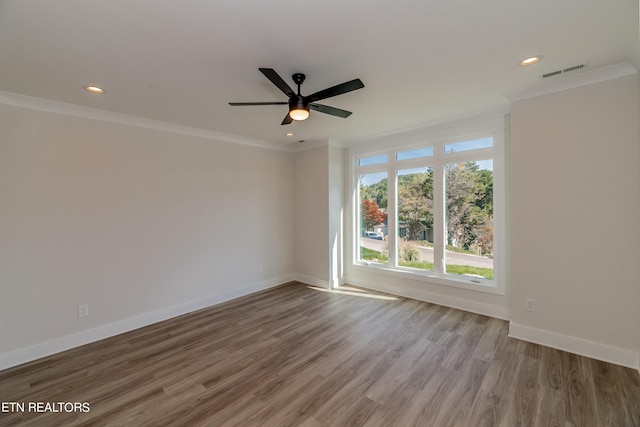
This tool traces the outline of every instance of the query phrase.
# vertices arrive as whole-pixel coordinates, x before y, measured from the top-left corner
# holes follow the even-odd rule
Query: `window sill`
[[[481,279],[473,277],[460,276],[456,275],[444,275],[438,274],[432,271],[422,271],[400,267],[392,267],[382,264],[360,262],[362,263],[355,263],[351,266],[357,271],[366,272],[374,272],[390,276],[436,284],[440,285],[453,287],[480,292],[501,295],[505,295],[505,291],[499,287],[496,280]]]

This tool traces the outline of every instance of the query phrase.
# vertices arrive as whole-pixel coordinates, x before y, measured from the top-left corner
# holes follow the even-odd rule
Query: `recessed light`
[[[285,134],[285,135],[289,137],[294,136],[294,133],[289,132]]]
[[[536,63],[542,59],[542,56],[531,56],[520,61],[519,64],[521,66],[525,66],[532,65]]]
[[[104,90],[101,88],[97,86],[84,86],[85,90],[92,93],[100,94],[104,93]]]

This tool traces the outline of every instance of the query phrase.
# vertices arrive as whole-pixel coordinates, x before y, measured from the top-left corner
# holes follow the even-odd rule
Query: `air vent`
[[[545,79],[562,75],[569,73],[575,72],[587,68],[588,63],[584,63],[580,64],[554,71],[543,74],[541,76],[542,79]]]
[[[586,65],[584,64],[580,64],[578,65],[563,69],[562,72],[565,73],[579,70],[586,67]]]
[[[543,80],[545,78],[547,78],[562,74],[562,70],[558,70],[556,71],[544,74],[542,76]]]

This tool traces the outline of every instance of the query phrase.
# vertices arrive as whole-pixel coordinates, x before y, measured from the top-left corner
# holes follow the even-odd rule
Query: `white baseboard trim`
[[[191,301],[118,321],[94,328],[41,343],[0,354],[0,370],[6,369],[57,353],[127,332],[162,321],[194,311],[202,309],[283,284],[294,280],[294,274],[283,276],[259,282],[240,288],[213,295],[197,300]]]
[[[436,304],[457,309],[500,319],[505,320],[510,320],[510,310],[506,308],[474,301],[430,292],[403,286],[395,286],[383,285],[366,280],[362,281],[347,277],[346,283],[368,289]]]
[[[564,335],[519,324],[510,321],[509,330],[509,337],[534,343],[603,361],[635,369],[640,373],[640,354],[634,351],[609,345],[591,341],[580,338]]]
[[[294,273],[294,280],[309,285],[329,289],[331,288],[331,283],[327,280],[320,279],[315,277],[299,273]]]

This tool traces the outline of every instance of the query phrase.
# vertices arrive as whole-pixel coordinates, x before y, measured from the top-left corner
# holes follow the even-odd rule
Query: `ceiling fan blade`
[[[343,94],[351,91],[359,89],[364,87],[364,85],[360,79],[355,79],[323,90],[322,90],[306,97],[309,102],[313,102],[335,96]]]
[[[319,104],[309,104],[310,109],[342,118],[346,118],[350,116],[352,112],[337,108],[325,105]]]
[[[268,68],[259,68],[260,71],[276,86],[289,97],[290,97],[296,94],[290,87],[279,75],[275,70]]]
[[[291,124],[293,120],[289,114],[288,112],[287,114],[283,120],[281,124],[282,125],[287,125]]]
[[[234,106],[246,106],[265,105],[286,105],[289,103],[287,102],[229,102],[229,105]]]

